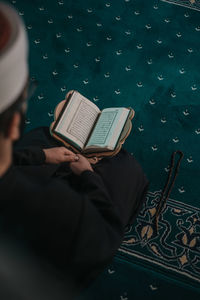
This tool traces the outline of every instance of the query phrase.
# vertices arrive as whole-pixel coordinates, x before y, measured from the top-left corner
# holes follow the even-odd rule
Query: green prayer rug
[[[82,299],[160,299],[170,299],[175,296],[184,299],[199,297],[200,269],[200,183],[200,158],[199,154],[200,144],[200,81],[199,77],[200,63],[200,11],[193,8],[199,6],[199,1],[189,1],[129,0],[93,0],[80,1],[66,0],[50,1],[34,0],[30,1],[20,0],[9,2],[16,7],[26,23],[30,45],[30,78],[39,82],[37,90],[29,102],[26,124],[26,132],[38,126],[49,126],[53,119],[54,108],[65,96],[69,90],[75,89],[98,105],[100,109],[115,106],[131,106],[135,111],[132,131],[124,145],[141,164],[150,182],[147,200],[137,219],[127,231],[123,242],[112,263],[83,295]],[[157,233],[152,223],[159,200],[170,170],[170,154],[179,149],[184,155],[173,189],[160,215]],[[184,3],[188,5],[172,5],[171,2]]]

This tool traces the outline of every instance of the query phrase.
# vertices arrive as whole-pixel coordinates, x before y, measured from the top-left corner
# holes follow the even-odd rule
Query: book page
[[[74,92],[62,116],[55,129],[56,132],[59,133],[68,139],[71,140],[78,146],[82,149],[84,146],[90,132],[93,126],[100,111],[98,107],[86,98],[79,93],[78,92]]]
[[[116,145],[121,134],[123,127],[124,129],[125,122],[126,122],[130,112],[130,110],[126,108],[123,108],[123,109],[118,116],[118,119],[116,123],[116,126],[111,129],[111,133],[110,138],[107,142],[110,149],[114,149]]]
[[[94,129],[92,134],[87,144],[87,149],[98,147],[105,148],[112,150],[114,149],[120,135],[129,113],[129,109],[123,108],[108,108],[103,110]]]

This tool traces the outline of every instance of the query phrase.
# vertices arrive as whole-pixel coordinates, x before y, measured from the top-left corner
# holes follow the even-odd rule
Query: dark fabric
[[[128,152],[123,147],[117,156],[105,158],[92,167],[100,175],[110,195],[112,200],[117,208],[118,209],[123,226],[133,222],[145,198],[148,189],[149,183],[141,167],[135,158]],[[24,157],[24,164],[26,164],[25,159],[25,148],[27,151],[27,145],[32,145],[32,157],[39,157],[41,148],[47,148],[59,146],[63,144],[59,142],[50,136],[48,127],[41,127],[31,131],[31,133],[25,134],[23,138],[16,146],[15,156],[18,156],[18,161],[22,150]],[[68,163],[65,163],[58,166],[53,165],[49,166],[45,165],[47,171],[52,170],[47,174],[51,176],[53,172],[55,176],[64,178],[68,178],[75,188],[79,188],[79,178],[73,175]],[[27,156],[27,163],[30,163],[30,150]],[[42,155],[41,156],[41,162],[44,162]]]
[[[13,236],[24,241],[40,257],[44,258],[63,272],[70,275],[71,280],[82,286],[91,282],[110,261],[116,252],[122,241],[125,228],[137,210],[147,188],[148,182],[139,165],[127,151],[121,150],[119,154],[114,157],[101,160],[94,168],[95,172],[85,171],[79,176],[73,174],[68,163],[57,165],[44,165],[44,155],[40,149],[60,145],[50,137],[47,128],[40,128],[27,134],[15,145],[14,164],[0,180],[1,200],[1,210],[2,228],[4,232],[12,232]],[[21,149],[29,144],[27,149]]]

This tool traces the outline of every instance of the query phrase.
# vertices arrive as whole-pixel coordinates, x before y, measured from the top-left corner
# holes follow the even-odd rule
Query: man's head
[[[20,126],[22,117],[24,114],[26,106],[26,102],[28,81],[28,41],[24,24],[16,11],[10,6],[4,3],[0,2],[0,137],[9,138],[14,141],[20,136]]]

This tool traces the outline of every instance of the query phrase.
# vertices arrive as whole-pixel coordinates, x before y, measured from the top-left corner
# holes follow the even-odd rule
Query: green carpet
[[[112,263],[84,295],[85,299],[155,299],[169,299],[176,294],[181,299],[187,299],[200,293],[199,285],[200,279],[200,207],[199,203],[200,187],[199,183],[200,171],[200,158],[199,154],[200,138],[200,125],[199,121],[200,107],[200,81],[199,77],[200,63],[200,12],[157,0],[129,0],[43,1],[39,0],[31,1],[10,1],[24,18],[28,30],[30,45],[30,77],[39,81],[39,85],[29,104],[26,125],[27,131],[38,126],[48,125],[52,122],[54,108],[64,97],[68,90],[75,89],[96,103],[101,108],[113,106],[132,106],[136,113],[133,122],[133,129],[124,146],[138,159],[151,183],[146,204],[132,227],[128,229],[124,241]],[[166,207],[160,218],[158,235],[154,232],[152,224],[155,208],[168,175],[171,153],[179,148],[184,154],[179,173]]]

